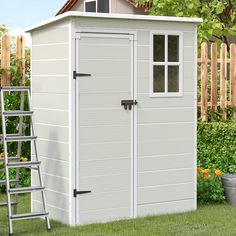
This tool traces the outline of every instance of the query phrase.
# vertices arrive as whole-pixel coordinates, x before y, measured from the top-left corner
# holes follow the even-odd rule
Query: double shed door
[[[79,76],[76,80],[76,120],[78,128],[76,134],[76,189],[80,191],[91,191],[90,193],[80,194],[76,196],[76,224],[82,224],[113,220],[132,217],[134,213],[134,139],[133,135],[134,129],[134,106],[125,105],[128,101],[124,101],[124,106],[120,105],[122,100],[129,100],[134,101],[133,62],[133,35],[83,33],[78,34],[77,46],[76,64],[77,72],[91,74],[91,76]]]

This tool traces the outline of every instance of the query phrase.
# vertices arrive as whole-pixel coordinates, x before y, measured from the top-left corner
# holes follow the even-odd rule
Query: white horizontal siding
[[[194,33],[192,32],[184,32],[184,44],[185,48],[187,46],[194,46],[194,40],[195,42]]]
[[[181,169],[184,168],[193,168],[194,158],[193,153],[180,153],[182,154],[163,155],[157,156],[159,155],[149,156],[139,156],[138,161],[137,167],[139,173],[144,172],[163,170]]]
[[[138,138],[139,142],[146,142],[152,140],[157,140],[155,141],[162,140],[174,139],[178,140],[185,139],[189,137],[190,139],[194,136],[193,123],[194,122],[189,122],[191,123],[165,123],[157,124],[153,123],[147,124],[142,124],[144,125],[139,124],[138,127],[139,132],[138,133]]]
[[[86,93],[93,94],[98,92],[101,93],[118,93],[122,91],[123,92],[128,92],[128,86],[126,89],[127,80],[129,80],[129,78],[125,77],[110,77],[108,81],[106,78],[95,78],[92,76],[91,78],[85,79],[87,78],[82,79],[81,77],[80,81],[80,85],[81,91],[86,91]],[[125,91],[124,89],[125,87]]]
[[[83,111],[80,115],[80,125],[82,126],[86,126],[105,125],[115,125],[113,124],[120,125],[127,125],[127,118],[122,114],[122,110],[121,107],[117,107],[119,108],[109,109],[101,109],[97,110],[89,109],[83,109]],[[130,114],[126,113],[127,116]],[[111,121],[111,116],[113,117]]]
[[[177,184],[188,183],[193,181],[194,175],[194,168],[186,169],[181,168],[181,169],[174,170],[170,170],[156,171],[146,172],[142,172],[138,174],[138,187],[146,187],[162,185]]]
[[[164,202],[182,200],[189,199],[193,198],[194,194],[194,186],[193,181],[189,183],[168,185],[149,187],[138,187],[138,193],[137,197],[138,201],[138,204],[148,204],[153,203]]]
[[[123,142],[119,143],[115,142],[117,143],[105,143],[93,144],[93,148],[91,148],[91,144],[81,144],[80,146],[80,150],[81,156],[80,160],[84,160],[83,159],[82,157],[86,157],[86,159],[93,160],[97,159],[114,158],[125,157],[130,156],[130,142]],[[117,152],[120,148],[122,151],[122,153]]]
[[[46,158],[40,155],[41,167],[44,173],[46,173],[50,175],[57,176],[63,178],[68,178],[69,174],[69,162],[65,161],[58,160],[56,159]],[[35,161],[35,156],[33,156],[32,157]]]
[[[182,140],[177,139],[148,141],[144,141],[142,142],[138,141],[138,156],[148,156],[161,155],[178,154],[189,153],[193,152],[194,142],[194,138],[188,137],[190,138],[185,137],[187,138]]]
[[[38,152],[39,156],[41,156],[53,159],[58,160],[68,161],[69,145],[68,143],[61,142],[44,139],[38,139],[37,143],[38,145]],[[32,150],[32,154],[34,155],[34,150]]]
[[[32,45],[35,46],[33,45],[51,44],[68,43],[69,39],[68,35],[69,35],[68,27],[56,27],[52,28],[51,26],[50,30],[48,27],[45,31],[45,28],[39,29],[38,30],[33,32],[32,35]]]
[[[62,110],[58,110],[46,109],[42,108],[42,109],[34,103],[35,118],[35,122],[38,123],[44,123],[49,125],[66,126],[68,127],[69,122],[68,111]]]
[[[34,96],[34,104],[36,108],[45,109],[52,109],[67,110],[68,108],[68,103],[69,97],[68,99],[68,94],[49,93],[36,93],[35,91]]]
[[[113,125],[103,126],[96,126],[88,127],[80,126],[80,133],[81,137],[80,140],[80,144],[92,143],[96,143],[115,142],[121,142],[130,141],[130,127],[127,123],[127,125],[117,126]]]
[[[36,123],[35,126],[36,133],[38,138],[41,139],[45,139],[55,141],[64,142],[68,142],[69,128],[67,127],[57,126],[53,126],[49,124],[41,123],[42,124]]]
[[[35,129],[38,140],[38,150],[39,158],[42,163],[41,166],[43,183],[46,188],[46,197],[50,218],[68,224],[70,219],[69,214],[69,188],[70,184],[69,179],[69,127],[69,114],[68,110],[69,100],[69,39],[69,30],[67,26],[60,27],[56,24],[52,27],[47,27],[38,30],[32,34],[32,97],[34,113]],[[39,194],[32,194],[32,207],[36,210],[42,207],[42,202]],[[32,171],[32,182],[35,186],[39,184],[37,172]],[[34,150],[31,157],[34,159]]]
[[[129,173],[130,171],[130,158],[119,158],[115,159],[106,159],[100,160],[82,161],[81,159],[80,166],[80,176],[83,177],[111,175],[116,175],[120,174]]]
[[[114,108],[118,108],[121,110],[119,111],[124,111],[124,109],[125,108],[121,107],[121,99],[119,98],[123,97],[125,99],[130,99],[130,94],[129,92],[117,93],[101,93],[97,92],[93,94],[97,97],[96,98],[95,100],[92,96],[91,98],[91,94],[83,94],[80,99],[80,108],[83,109],[95,109],[95,110],[103,108],[113,109]]]
[[[101,209],[93,211],[82,212],[81,214],[83,214],[83,221],[79,223],[82,224],[88,224],[96,222],[96,223],[100,223],[110,221],[115,221],[127,218],[130,218],[126,216],[129,215],[130,209],[131,208],[123,207],[116,207],[118,208]]]
[[[138,107],[141,108],[166,108],[185,107],[192,107],[193,109],[194,99],[194,94],[185,92],[184,96],[183,97],[173,98],[154,98],[156,97],[149,98],[149,94],[147,93],[139,93],[138,96]]]
[[[67,76],[60,76],[62,75],[56,76],[43,75],[41,76],[33,76],[33,80],[32,87],[33,93],[42,93],[61,94],[68,94],[68,88],[69,82],[68,84],[69,77]]]
[[[34,53],[32,55],[32,60],[49,60],[68,59],[69,55],[69,46],[66,42],[65,44],[57,45],[58,44],[33,46],[32,49]]]
[[[188,27],[183,29],[182,26],[176,26],[174,30],[173,25],[164,29],[161,23],[158,29],[179,31],[183,30],[183,89],[184,93],[182,97],[170,98],[150,98],[149,95],[150,69],[150,45],[150,35],[148,31],[138,33],[138,50],[137,54],[138,58],[137,66],[138,70],[137,74],[138,80],[137,87],[138,93],[137,97],[138,103],[137,124],[138,122],[137,139],[137,150],[138,158],[137,162],[138,210],[138,216],[155,214],[179,212],[193,210],[195,193],[194,190],[194,175],[195,171],[194,162],[194,100],[194,34]]]
[[[97,176],[99,175],[81,177],[81,181],[80,186],[81,189],[88,189],[92,191],[93,192],[108,192],[108,190],[113,192],[114,191],[128,191],[131,187],[123,183],[125,183],[131,178],[130,173],[121,173],[121,171],[117,174],[109,174],[109,178],[107,175],[103,175]],[[89,175],[89,172],[85,174]],[[105,166],[102,167],[105,168]],[[127,170],[124,171],[127,172]],[[112,172],[111,170],[110,173]]]
[[[171,201],[169,202],[153,203],[141,205],[138,205],[138,208],[137,213],[138,211],[138,216],[144,216],[162,214],[175,213],[182,212],[186,212],[190,211],[195,210],[195,200],[193,199],[186,199],[188,200]]]
[[[52,76],[59,75],[68,75],[69,67],[69,62],[66,58],[66,60],[61,60],[55,61],[57,60],[45,61],[33,61],[32,64],[32,70],[34,75],[54,75]]]
[[[63,194],[46,189],[45,191],[47,203],[49,205],[56,208],[59,208],[65,211],[68,211],[69,196],[67,196]],[[42,196],[40,192],[33,192],[32,195],[34,200],[40,202],[42,202]],[[59,196],[61,197],[58,197]]]
[[[87,73],[91,74],[91,77],[87,78],[86,77],[81,79],[81,80],[88,79],[93,79],[93,77],[94,73],[97,77],[126,77],[127,75],[127,71],[131,70],[130,69],[130,65],[129,60],[117,60],[101,59],[97,60],[91,59],[90,62],[94,64],[95,62],[96,66],[92,67],[91,67],[89,62],[88,64],[88,60],[83,60],[85,59],[81,60],[80,61],[80,67],[83,68],[83,72],[82,70],[81,73]],[[106,64],[106,69],[104,72],[104,64]],[[115,68],[114,66],[114,62],[117,66]],[[120,68],[123,68],[121,71]]]
[[[80,209],[81,213],[92,211],[107,209],[123,208],[127,207],[127,209],[130,209],[126,206],[130,206],[130,191],[108,191],[110,192],[102,193],[97,193],[82,195],[80,196],[80,200],[84,202],[81,206],[80,204]],[[126,214],[129,215],[129,214],[130,213]]]
[[[62,178],[61,176],[56,176],[47,174],[43,172],[45,170],[42,170],[42,178],[43,182],[46,187],[46,189],[56,192],[64,194],[68,194],[69,192],[69,187],[68,189],[69,183],[69,179]],[[32,179],[33,177],[32,185],[37,186],[39,186],[38,173],[34,171],[32,171]]]
[[[184,108],[186,107],[181,108],[177,108],[173,107],[175,108],[163,108],[143,109],[139,109],[138,114],[138,118],[137,120],[138,124],[144,124],[153,123],[151,124],[160,123],[171,123],[169,124],[179,122],[183,122],[183,124],[186,122],[192,122],[194,118],[194,108],[190,107]]]
[[[69,224],[69,211],[47,204],[50,219],[52,219],[61,222],[65,224]],[[43,208],[42,207],[42,203],[37,201],[33,199],[32,202],[32,210],[35,212],[41,212]],[[69,202],[66,202],[65,204],[65,208],[68,208],[69,204]],[[58,195],[57,197],[59,197]],[[47,198],[47,195],[46,196]]]

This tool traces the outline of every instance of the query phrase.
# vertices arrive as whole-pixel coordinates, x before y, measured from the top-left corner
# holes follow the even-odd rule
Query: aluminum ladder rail
[[[39,161],[37,149],[37,142],[36,144],[37,137],[35,134],[33,119],[33,113],[31,105],[30,96],[30,87],[22,86],[6,86],[4,87],[0,87],[1,117],[2,115],[2,137],[4,152],[4,160],[3,158],[5,169],[5,182],[6,188],[7,202],[0,205],[6,205],[8,210],[9,234],[10,236],[13,235],[13,221],[18,220],[30,219],[37,218],[45,217],[46,226],[49,231],[51,228],[49,218],[49,213],[47,209],[45,194],[45,188],[43,185],[40,166],[41,162]],[[42,199],[43,207],[43,211],[23,214],[17,214],[17,200],[18,194],[25,193],[30,193],[36,191],[40,191]],[[39,186],[34,186],[21,188],[18,186],[19,180],[19,168],[28,168],[36,170],[38,173],[39,182]],[[12,111],[14,110],[5,110],[4,95],[5,92],[20,92],[21,98],[20,106],[20,110]],[[33,142],[32,148],[34,148],[35,156],[35,161],[20,162],[21,150],[21,143],[28,141]],[[6,118],[12,116],[19,117],[19,126],[17,134],[7,134],[6,125]],[[25,116],[30,116],[31,136],[24,136],[22,133],[23,117]],[[17,155],[16,157],[8,157],[7,142],[18,142]],[[10,168],[16,168],[16,180],[10,180],[9,171]],[[24,111],[24,96],[26,92],[28,104],[28,111]],[[15,195],[14,201],[11,203],[11,195]],[[15,206],[14,211],[13,215],[11,207],[13,204]],[[16,188],[11,188],[11,184],[15,184]]]

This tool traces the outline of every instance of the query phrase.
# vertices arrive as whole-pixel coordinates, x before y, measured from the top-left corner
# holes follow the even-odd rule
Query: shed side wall
[[[69,133],[69,114],[68,110],[69,98],[68,92],[69,68],[69,36],[68,23],[62,21],[61,23],[53,24],[47,27],[42,28],[32,32],[32,96],[36,134],[38,137],[38,148],[39,158],[42,162],[42,175],[44,184],[46,187],[46,197],[50,218],[60,221],[64,223],[69,223]],[[32,193],[32,211],[38,211],[42,206],[41,198],[39,193]],[[37,172],[32,171],[32,184],[37,186],[38,182]],[[34,159],[34,152],[32,157]]]
[[[189,211],[195,209],[196,205],[195,176],[195,123],[194,79],[195,73],[194,67],[195,53],[194,46],[195,38],[194,33],[195,25],[190,23],[143,21],[139,21],[107,19],[97,19],[95,20],[87,18],[75,18],[78,31],[96,32],[107,31],[120,33],[129,31],[137,32],[138,37],[137,42],[137,98],[138,102],[137,123],[137,203],[137,215],[141,216],[145,215]],[[150,53],[150,30],[166,30],[179,32],[183,32],[183,61],[184,93],[183,97],[173,98],[149,98]],[[96,106],[96,100],[93,105]]]

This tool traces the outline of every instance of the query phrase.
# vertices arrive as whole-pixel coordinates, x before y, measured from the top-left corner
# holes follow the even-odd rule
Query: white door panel
[[[77,44],[77,72],[91,74],[91,76],[82,77],[78,77],[76,81],[77,105],[77,115],[76,120],[78,129],[77,132],[76,189],[80,191],[90,191],[92,192],[76,196],[76,222],[82,224],[113,220],[124,218],[128,218],[133,216],[133,164],[133,110],[125,109],[121,104],[121,100],[133,100],[133,41],[129,35],[95,34],[81,34]]]

